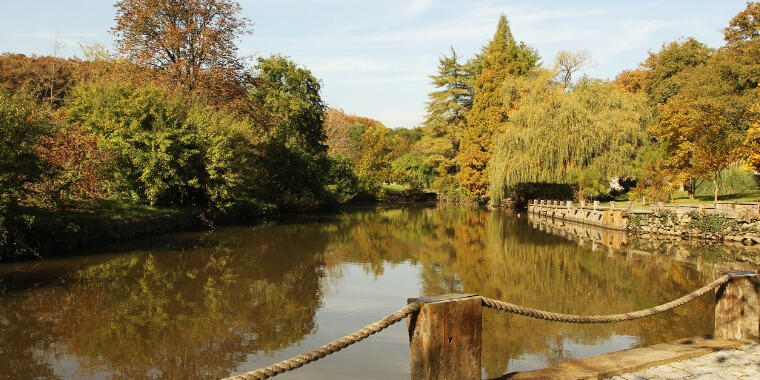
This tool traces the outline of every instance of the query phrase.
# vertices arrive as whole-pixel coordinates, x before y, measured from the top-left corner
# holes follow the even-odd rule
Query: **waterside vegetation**
[[[423,190],[436,191],[443,199],[497,205],[508,197],[523,202],[531,198],[611,199],[623,193],[631,200],[653,202],[670,200],[680,191],[693,198],[757,190],[755,171],[760,170],[760,96],[760,3],[750,2],[724,28],[725,45],[713,49],[691,37],[665,43],[635,69],[624,71],[611,81],[576,76],[593,59],[584,51],[561,51],[551,63],[544,63],[535,48],[514,38],[506,15],[500,16],[494,36],[474,57],[462,58],[453,50],[440,58],[423,125],[412,129],[390,128],[377,121],[328,107],[320,95],[321,83],[308,69],[281,55],[251,59],[238,55],[237,41],[251,33],[252,21],[241,16],[241,4],[232,0],[178,2],[163,0],[117,0],[113,33],[118,51],[108,51],[101,46],[84,46],[81,59],[4,53],[0,57],[0,219],[0,260],[42,253],[32,238],[38,230],[81,231],[84,217],[97,216],[99,225],[134,218],[193,214],[192,226],[230,217],[250,218],[280,212],[314,210],[359,200],[377,200],[396,193],[413,198]]]

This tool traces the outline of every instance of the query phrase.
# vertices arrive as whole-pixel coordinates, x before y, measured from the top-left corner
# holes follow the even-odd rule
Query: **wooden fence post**
[[[474,294],[453,294],[435,297],[411,298],[408,302],[421,302],[422,306],[419,312],[409,315],[407,319],[410,343],[410,359],[411,379],[481,379],[482,309],[482,302],[480,297]]]
[[[755,339],[760,338],[760,322],[758,310],[759,304],[756,280],[758,275],[756,272],[742,271],[728,271],[724,273],[732,276],[731,280],[719,287],[716,292],[715,317],[715,337],[721,339],[738,340]]]

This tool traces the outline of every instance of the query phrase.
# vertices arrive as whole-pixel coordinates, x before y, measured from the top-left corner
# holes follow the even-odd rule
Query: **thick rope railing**
[[[421,308],[421,304],[416,302],[409,304],[396,312],[345,336],[311,351],[266,367],[249,372],[224,379],[225,380],[257,380],[266,379],[291,370],[296,369],[304,365],[338,351],[350,345],[358,342],[400,321],[409,315],[417,311]]]
[[[732,275],[726,274],[716,280],[682,297],[667,303],[646,309],[622,314],[602,315],[574,315],[551,312],[525,307],[498,300],[482,297],[483,306],[497,310],[534,318],[551,321],[575,323],[611,323],[638,319],[654,315],[683,305],[717,288],[731,279]]]
[[[575,315],[550,312],[521,306],[481,296],[483,306],[497,310],[534,318],[551,321],[578,323],[611,323],[639,319],[660,313],[683,305],[715,289],[731,280],[736,275],[742,276],[747,274],[737,273],[727,273],[716,280],[682,297],[667,303],[646,309],[622,314],[604,315]],[[409,315],[420,310],[422,302],[411,302],[400,310],[341,338],[308,352],[272,365],[242,374],[230,377],[223,380],[262,380],[299,368],[304,365],[322,358],[360,341],[400,321]]]

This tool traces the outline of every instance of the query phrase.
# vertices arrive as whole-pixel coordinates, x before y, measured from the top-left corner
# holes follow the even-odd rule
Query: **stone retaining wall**
[[[652,209],[617,208],[615,202],[610,202],[609,206],[603,207],[596,201],[589,205],[584,202],[577,204],[571,201],[535,200],[528,203],[528,213],[549,218],[565,220],[644,235],[664,235],[679,236],[683,238],[693,238],[741,242],[745,244],[760,244],[760,214],[755,203],[734,203],[720,202],[715,206],[693,205],[667,205],[659,204]]]

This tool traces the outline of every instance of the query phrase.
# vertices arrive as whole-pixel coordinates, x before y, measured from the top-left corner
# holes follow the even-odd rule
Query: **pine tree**
[[[493,40],[483,50],[480,56],[471,65],[478,73],[474,85],[475,90],[472,109],[468,114],[466,127],[463,133],[459,151],[456,159],[459,166],[458,184],[465,189],[470,197],[482,201],[487,195],[487,181],[484,171],[491,156],[494,137],[504,130],[508,117],[514,106],[513,102],[505,102],[504,83],[516,77],[525,75],[537,66],[539,59],[538,52],[523,43],[516,43],[510,29],[506,16],[501,15]]]
[[[439,60],[438,74],[429,76],[436,90],[428,94],[429,98],[427,105],[427,116],[424,126],[424,138],[422,144],[427,154],[427,162],[430,166],[434,167],[438,177],[434,187],[440,190],[444,190],[450,187],[453,182],[453,176],[456,172],[456,164],[454,159],[460,143],[462,132],[466,123],[466,114],[471,109],[473,99],[472,76],[466,69],[465,65],[459,63],[459,58],[452,46],[450,56],[443,55]]]

